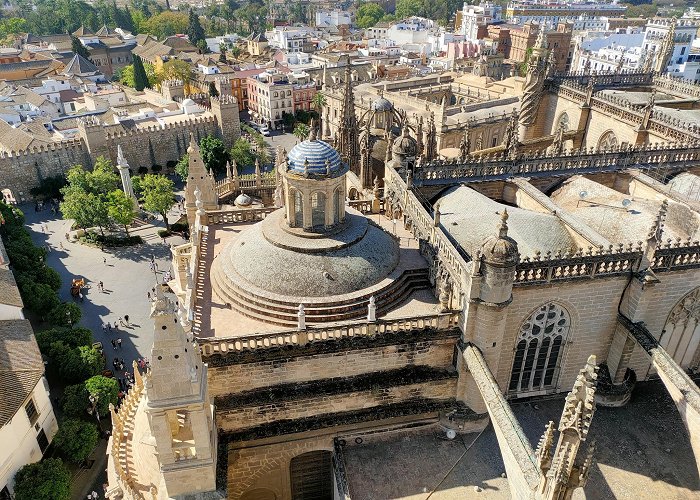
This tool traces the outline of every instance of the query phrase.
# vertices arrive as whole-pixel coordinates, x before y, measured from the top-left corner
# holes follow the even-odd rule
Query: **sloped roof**
[[[163,40],[162,44],[171,47],[180,51],[197,51],[197,48],[185,38],[173,35],[168,37]]]
[[[44,367],[39,349],[30,324],[28,320],[5,320],[0,322],[0,426],[7,424],[22,407],[44,374]]]
[[[103,25],[96,33],[96,35],[101,36],[106,36],[114,34],[113,30],[109,28],[105,25]]]
[[[74,33],[73,31],[73,36],[79,37],[82,36],[90,35],[94,35],[94,33],[90,30],[81,25],[80,29],[79,27]]]
[[[257,34],[253,34],[251,39],[249,39],[253,42],[257,42],[260,43],[264,42],[268,42],[268,40],[263,33],[259,33]]]
[[[100,73],[99,69],[92,63],[79,54],[75,54],[69,63],[68,63],[63,71],[63,74],[80,76],[85,75],[92,75]]]
[[[0,304],[17,307],[23,307],[23,303],[13,274],[9,269],[0,268]]]

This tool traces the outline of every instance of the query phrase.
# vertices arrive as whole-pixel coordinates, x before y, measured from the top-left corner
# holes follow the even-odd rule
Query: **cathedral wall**
[[[295,356],[290,351],[285,358],[233,364],[223,366],[209,365],[209,394],[214,397],[288,383],[352,376],[381,371],[392,370],[414,365],[423,365],[437,367],[451,367],[455,339],[451,338],[433,340],[422,340],[410,343],[370,348],[355,349],[308,356]]]
[[[542,124],[542,133],[539,135],[549,135],[554,134],[564,113],[568,116],[568,130],[572,131],[579,129],[579,122],[582,114],[581,103],[577,101],[572,101],[563,96],[558,96],[554,94],[545,94],[540,109],[540,117],[537,122]],[[585,124],[580,125],[585,127]]]
[[[585,138],[585,146],[588,148],[597,148],[601,137],[607,132],[612,131],[617,138],[618,146],[625,142],[634,145],[636,141],[637,132],[634,130],[636,126],[630,125],[622,121],[615,117],[610,116],[596,109],[591,109],[591,115],[587,132]]]
[[[364,391],[342,393],[333,395],[323,394],[283,401],[268,401],[250,405],[242,405],[226,410],[217,410],[216,417],[217,429],[226,432],[233,432],[281,420],[293,420],[325,415],[333,413],[355,411],[390,404],[402,403],[418,398],[425,400],[447,400],[455,397],[457,386],[456,371],[454,377],[422,383],[380,388],[376,386]]]
[[[517,287],[513,288],[513,302],[506,308],[507,320],[501,350],[501,355],[498,372],[494,374],[501,388],[506,390],[512,368],[515,347],[521,325],[539,307],[550,302],[556,302],[567,310],[571,319],[571,324],[567,343],[562,354],[561,368],[556,391],[569,391],[581,367],[585,365],[588,356],[595,354],[599,360],[605,360],[617,322],[617,307],[620,296],[628,281],[627,275],[615,278],[599,279],[566,282],[543,286]]]

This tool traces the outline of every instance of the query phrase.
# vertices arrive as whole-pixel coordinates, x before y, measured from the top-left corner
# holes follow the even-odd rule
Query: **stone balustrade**
[[[249,208],[245,209],[208,211],[206,215],[207,219],[207,226],[215,225],[249,222],[256,222],[264,219],[269,214],[278,209],[278,207],[265,207],[263,208]]]
[[[364,336],[381,335],[394,332],[404,332],[429,329],[442,330],[457,328],[459,320],[459,313],[445,313],[432,315],[380,320],[375,322],[359,323],[352,321],[323,326],[316,326],[310,327],[305,330],[286,330],[277,332],[236,337],[218,338],[202,338],[198,341],[204,357],[231,352],[240,352],[248,350],[254,350],[305,345],[310,343]]]
[[[466,162],[458,159],[433,161],[415,170],[413,181],[416,186],[440,185],[499,180],[522,176],[527,177],[548,176],[563,174],[569,175],[618,171],[637,166],[647,169],[685,168],[690,163],[700,163],[700,145],[681,142],[635,146],[620,146],[607,151],[585,150],[568,150],[557,156],[553,156],[545,151],[525,153],[514,159],[505,159],[501,153],[480,156],[471,155]]]
[[[146,500],[146,496],[136,489],[134,478],[130,474],[128,464],[128,457],[134,420],[144,389],[148,374],[141,375],[135,361],[134,368],[135,383],[124,398],[118,411],[110,404],[112,420],[111,455],[114,468],[116,473],[118,486],[121,491],[121,498],[129,500]]]
[[[669,239],[657,248],[651,261],[651,268],[655,271],[666,271],[700,266],[700,242],[688,240],[684,242],[679,239],[674,241]]]

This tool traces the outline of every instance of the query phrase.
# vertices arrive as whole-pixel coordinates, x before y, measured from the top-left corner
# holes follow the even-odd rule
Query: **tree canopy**
[[[167,218],[167,213],[173,205],[175,200],[173,191],[174,187],[173,182],[163,175],[146,174],[139,182],[143,206],[146,210],[160,214],[162,216],[167,228],[169,229],[169,224]]]
[[[359,28],[368,28],[373,26],[383,18],[385,14],[385,12],[379,4],[373,3],[364,3],[357,9],[356,18],[356,23]]]
[[[141,91],[145,88],[150,87],[150,82],[145,68],[142,60],[140,56],[134,54],[133,59],[133,74],[134,82],[133,86],[137,91]]]
[[[148,33],[160,39],[170,36],[187,32],[189,21],[188,15],[186,13],[170,11],[163,11],[147,19],[140,25],[139,30],[142,32]]]
[[[202,27],[200,22],[199,17],[191,8],[188,15],[188,25],[187,32],[190,43],[197,46],[200,41],[204,41],[205,37],[204,31]]]
[[[66,459],[74,463],[80,463],[86,460],[97,444],[99,439],[99,433],[95,424],[81,419],[70,418],[61,422],[59,429],[54,439],[54,444]]]
[[[96,408],[102,417],[107,414],[109,410],[109,404],[111,403],[116,406],[118,402],[119,387],[115,378],[108,378],[101,375],[96,375],[85,381],[85,388],[90,395],[97,398]]]
[[[15,500],[70,500],[70,486],[71,478],[68,470],[60,459],[54,458],[47,458],[40,462],[25,465],[15,474]]]

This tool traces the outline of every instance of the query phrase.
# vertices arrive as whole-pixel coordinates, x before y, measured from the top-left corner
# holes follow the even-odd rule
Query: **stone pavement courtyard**
[[[169,243],[178,244],[184,240],[176,236],[168,238],[165,244],[156,232],[164,226],[145,225],[129,232],[133,235],[140,235],[146,244],[117,248],[107,248],[103,251],[99,248],[66,241],[65,234],[70,228],[71,222],[62,220],[59,214],[53,214],[48,209],[38,212],[34,211],[33,205],[22,205],[27,224],[35,244],[45,247],[48,242],[52,250],[47,257],[48,264],[61,275],[62,287],[59,293],[62,301],[74,301],[69,292],[71,279],[82,276],[91,287],[85,291],[83,302],[75,301],[83,312],[80,325],[91,329],[95,340],[103,343],[107,367],[111,370],[114,357],[124,358],[126,369],[131,370],[131,360],[149,356],[153,337],[153,330],[147,293],[154,286],[156,277],[149,267],[152,256],[158,265],[157,279],[162,282],[164,272],[171,269]],[[130,327],[123,326],[106,334],[102,331],[102,324],[108,322],[113,324],[125,314],[129,315]],[[114,351],[110,341],[115,338],[122,338],[122,348]],[[104,283],[104,293],[99,291],[97,285],[100,280]],[[42,225],[47,225],[48,233],[44,233]]]
[[[482,433],[466,434],[449,442],[440,427],[434,426],[417,430],[399,432],[388,437],[367,436],[359,446],[351,439],[344,449],[347,472],[352,500],[402,499],[419,500],[442,500],[475,499],[507,500],[511,498],[507,480],[501,476],[505,471],[494,432],[490,424]],[[676,408],[660,381],[638,383],[631,402],[624,408],[598,408],[593,419],[591,435],[597,442],[594,467],[585,490],[575,492],[573,499],[606,500],[685,500],[700,498],[698,472],[687,434]],[[545,401],[512,403],[515,414],[534,449],[548,420],[559,421],[565,394]]]

